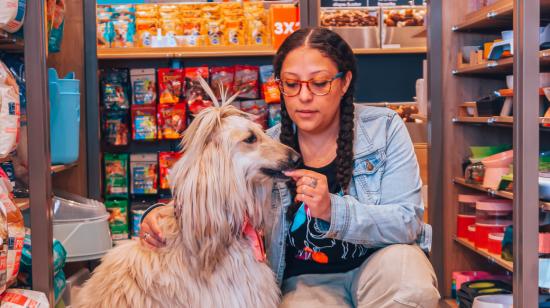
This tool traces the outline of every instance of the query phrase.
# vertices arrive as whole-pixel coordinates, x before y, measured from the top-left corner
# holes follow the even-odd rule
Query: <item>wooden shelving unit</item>
[[[453,123],[460,123],[481,124],[485,124],[492,125],[490,124],[499,125],[507,125],[511,127],[513,123],[513,117],[504,117],[500,116],[486,117],[471,117],[459,116],[452,119]],[[542,126],[544,124],[550,124],[550,118],[544,117],[539,117],[539,123],[541,124],[541,128],[549,128]]]
[[[8,52],[23,52],[24,48],[24,44],[23,41],[19,38],[0,29],[0,50]]]
[[[485,7],[475,12],[466,15],[464,20],[452,27],[452,31],[471,32],[494,32],[502,30],[508,30],[512,28],[513,0],[500,0],[490,5]],[[550,1],[546,0],[540,0],[541,8],[541,12],[543,16],[550,11]]]
[[[495,196],[507,199],[513,200],[514,194],[510,192],[505,191],[495,190],[483,187],[480,185],[475,184],[467,183],[465,179],[456,176],[453,180],[454,183],[458,185],[479,191],[487,193],[491,196]],[[548,211],[550,210],[550,202],[546,202],[541,200],[539,204],[541,209]]]
[[[471,65],[466,65],[462,67],[454,69],[452,72],[455,75],[495,75],[512,74],[514,61],[513,57],[509,57],[494,61],[488,61],[484,63]],[[539,58],[541,69],[546,70],[550,67],[550,50],[546,49],[539,52]]]
[[[151,59],[166,58],[170,59],[175,58],[228,57],[236,57],[249,56],[253,57],[264,56],[271,56],[275,55],[276,50],[271,47],[236,47],[232,48],[224,47],[180,47],[176,48],[105,48],[97,50],[97,58],[102,60],[113,59]],[[419,54],[428,52],[426,47],[409,47],[407,48],[362,48],[354,49],[354,53],[359,55],[370,54]]]
[[[54,174],[62,172],[68,170],[77,166],[79,164],[75,163],[71,163],[73,164],[59,165],[52,165],[51,168],[52,174]]]
[[[461,245],[477,253],[482,256],[487,258],[488,260],[497,264],[507,270],[511,272],[513,272],[513,262],[508,261],[504,260],[501,256],[495,254],[489,253],[486,249],[482,249],[476,248],[474,244],[473,244],[469,241],[465,239],[460,238],[456,238],[455,241]]]

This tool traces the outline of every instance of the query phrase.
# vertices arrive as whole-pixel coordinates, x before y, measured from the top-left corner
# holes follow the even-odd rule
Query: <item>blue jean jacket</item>
[[[427,253],[431,247],[431,226],[423,223],[424,206],[421,199],[421,183],[418,164],[411,139],[401,118],[392,109],[355,105],[354,169],[348,195],[331,194],[331,218],[330,225],[324,236],[357,244],[364,244],[371,247],[381,247],[401,243],[411,244],[416,243]],[[268,220],[265,236],[268,261],[276,276],[277,280],[281,285],[285,268],[285,236],[291,223],[286,218],[286,211],[291,202],[291,197],[285,183],[275,183],[272,193],[271,209],[273,218]],[[279,139],[280,126],[275,126],[266,132],[273,138]]]

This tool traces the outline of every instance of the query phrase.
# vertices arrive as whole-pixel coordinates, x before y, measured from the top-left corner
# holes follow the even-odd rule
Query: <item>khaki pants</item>
[[[345,273],[327,274],[309,274],[292,277],[284,281],[282,286],[283,298],[280,307],[297,307],[301,308],[314,307],[326,308],[339,307],[371,307],[375,308],[406,307],[433,308],[438,306],[439,296],[435,274],[432,266],[421,249],[414,245],[392,245],[378,251],[367,259],[361,267]]]

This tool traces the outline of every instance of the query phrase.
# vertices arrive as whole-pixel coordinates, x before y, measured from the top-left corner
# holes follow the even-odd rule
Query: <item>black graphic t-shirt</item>
[[[284,275],[284,279],[294,276],[305,274],[334,273],[346,272],[360,266],[374,251],[374,249],[369,249],[364,245],[358,245],[339,240],[328,238],[322,238],[323,230],[328,230],[329,223],[323,220],[311,217],[308,213],[307,207],[302,204],[296,213],[286,236],[286,266]],[[306,166],[302,166],[298,168],[307,169],[325,175],[327,179],[330,193],[335,194],[341,193],[341,189],[336,178],[336,162],[335,160],[326,166],[321,168],[314,168]],[[325,227],[321,229],[319,227],[324,224]]]

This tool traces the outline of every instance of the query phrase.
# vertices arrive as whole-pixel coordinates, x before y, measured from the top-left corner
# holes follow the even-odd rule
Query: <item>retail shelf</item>
[[[499,60],[493,61],[488,61],[480,64],[466,65],[460,68],[454,70],[451,72],[455,75],[501,75],[512,74],[513,70],[513,57],[508,57]],[[541,67],[546,68],[550,67],[550,49],[546,49],[539,52],[539,59]]]
[[[228,57],[251,56],[272,56],[275,54],[275,50],[270,47],[235,47],[231,48],[227,47],[179,47],[175,48],[108,48],[98,49],[97,54],[97,59],[143,59],[166,58],[189,58],[212,57]]]
[[[489,32],[493,32],[512,29],[513,15],[513,0],[500,0],[479,10],[466,15],[464,21],[452,27],[452,31],[468,31]],[[550,10],[550,0],[540,0],[541,14],[544,17]]]
[[[51,166],[52,174],[60,173],[61,172],[72,168],[76,166],[78,164],[76,163],[71,163],[73,164],[59,165],[53,165]]]
[[[22,211],[29,209],[30,203],[28,198],[15,198],[15,205]]]
[[[472,243],[465,239],[457,238],[455,238],[455,241],[460,244],[477,253],[487,258],[488,260],[497,264],[509,271],[513,273],[513,262],[508,261],[504,260],[501,256],[494,254],[490,253],[485,249],[476,248]]]
[[[503,198],[513,200],[514,194],[510,192],[505,191],[495,190],[483,187],[481,185],[475,184],[467,183],[465,179],[456,176],[453,180],[455,184],[466,187],[476,190],[488,193],[489,195]],[[545,211],[550,211],[550,202],[539,201],[540,208]]]
[[[482,117],[478,117],[458,116],[460,117],[455,117],[451,120],[455,123],[478,124],[499,125],[508,126],[512,127],[513,123],[513,117],[509,116],[504,116]],[[541,128],[547,129],[550,127],[542,126],[544,124],[550,124],[550,118],[546,117],[539,117],[539,123],[541,124]]]
[[[373,54],[421,54],[427,52],[427,47],[404,47],[402,48],[357,48],[353,49],[354,54],[358,55]]]
[[[0,30],[0,49],[1,51],[12,52],[23,52],[24,46],[23,41],[20,39],[8,33],[3,30]]]

